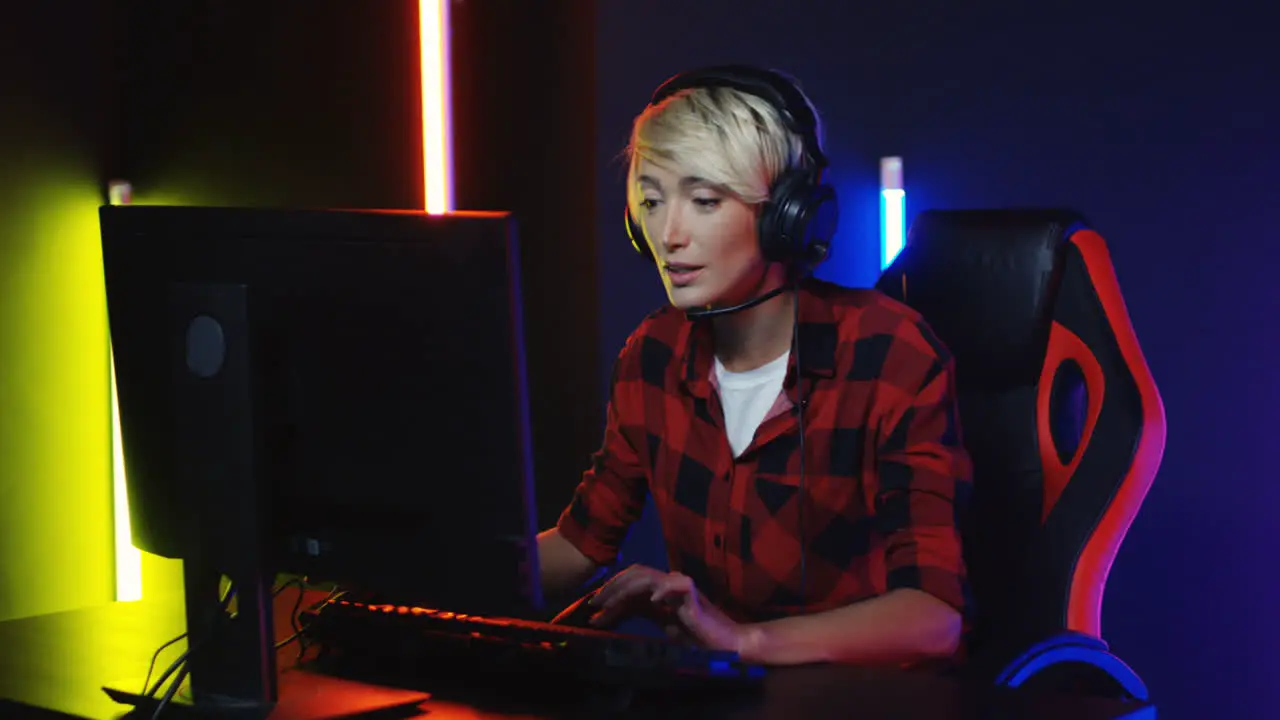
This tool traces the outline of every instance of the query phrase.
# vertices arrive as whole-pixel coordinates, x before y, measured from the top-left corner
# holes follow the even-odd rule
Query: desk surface
[[[921,674],[829,666],[773,670],[762,688],[748,696],[732,698],[699,697],[664,703],[660,698],[642,701],[621,717],[677,719],[683,718],[752,720],[770,718],[932,718],[955,720],[997,717],[1012,720],[1113,720],[1156,717],[1153,709],[1094,699],[1034,696],[1010,691],[968,688],[948,679]],[[77,718],[105,719],[122,717],[125,709],[111,701],[101,689],[106,684],[133,689],[140,685],[155,648],[185,630],[181,607],[143,602],[107,606],[0,623],[0,716],[10,700]],[[355,718],[362,713],[394,706],[414,706],[418,709],[395,717],[426,717],[434,720],[502,718],[506,720],[580,716],[567,704],[526,703],[490,690],[481,698],[423,681],[417,689],[398,689],[371,685],[292,668],[293,655],[287,647],[281,654],[280,703],[271,718],[298,720],[331,717]],[[167,666],[184,648],[181,642],[163,652],[157,671]],[[285,619],[294,602],[287,591],[281,599]]]

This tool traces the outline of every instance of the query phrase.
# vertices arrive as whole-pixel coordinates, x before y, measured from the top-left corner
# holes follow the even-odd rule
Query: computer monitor
[[[504,213],[466,213],[432,216],[420,212],[123,206],[103,208],[100,213],[107,298],[134,543],[145,551],[186,561],[189,628],[216,600],[216,579],[224,574],[238,584],[240,612],[271,619],[263,584],[277,572],[295,573],[428,606],[474,613],[518,614],[541,609],[517,234],[513,217]]]

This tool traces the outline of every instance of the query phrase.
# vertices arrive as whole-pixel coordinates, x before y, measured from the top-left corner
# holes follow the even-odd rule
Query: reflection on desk
[[[669,720],[727,718],[736,720],[852,718],[938,718],[944,720],[987,718],[1051,720],[1123,720],[1155,718],[1154,708],[1098,699],[1049,696],[964,686],[949,679],[924,674],[834,666],[774,669],[760,690],[739,698],[710,695],[640,696],[619,717]],[[185,630],[181,604],[142,601],[2,622],[0,625],[0,716],[17,716],[13,702],[70,717],[100,719],[120,718],[127,709],[109,700],[102,686],[140,686],[155,648]],[[443,687],[424,677],[409,687],[396,688],[296,667],[296,648],[286,647],[280,653],[280,701],[271,718],[294,720],[361,716],[375,710],[398,707],[408,710],[385,717],[477,720],[576,717],[599,714],[584,709],[573,690],[535,696],[490,687],[483,694],[454,685]],[[277,634],[284,638],[291,632],[288,617],[296,599],[288,590],[277,599]],[[181,641],[166,651],[158,664],[161,669],[185,649]]]

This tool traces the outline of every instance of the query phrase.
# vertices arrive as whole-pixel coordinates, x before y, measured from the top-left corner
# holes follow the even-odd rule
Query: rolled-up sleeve
[[[882,381],[893,389],[884,394],[891,399],[882,411],[878,442],[877,481],[875,500],[876,525],[885,539],[886,588],[910,588],[922,590],[968,615],[970,599],[966,565],[963,558],[961,528],[968,509],[972,478],[971,460],[963,444],[958,415],[953,362],[949,352],[923,322],[905,323],[891,354],[897,361],[888,363]]]
[[[571,502],[561,515],[557,524],[560,534],[597,565],[607,565],[613,563],[630,527],[641,515],[648,492],[647,475],[643,460],[632,437],[638,431],[643,438],[643,427],[629,418],[642,410],[627,399],[633,387],[622,367],[627,360],[625,351],[615,364],[611,385],[604,437],[600,449],[592,455],[591,463],[574,492]]]

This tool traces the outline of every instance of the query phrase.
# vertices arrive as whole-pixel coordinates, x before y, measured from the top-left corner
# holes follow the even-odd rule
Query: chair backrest
[[[912,225],[905,248],[879,280],[877,289],[919,310],[955,356],[962,431],[975,468],[972,512],[964,533],[976,607],[971,647],[975,652],[1029,642],[1067,629],[1100,638],[1101,597],[1113,558],[1152,481],[1164,451],[1165,410],[1133,331],[1104,239],[1072,210],[1026,210],[925,211]]]

